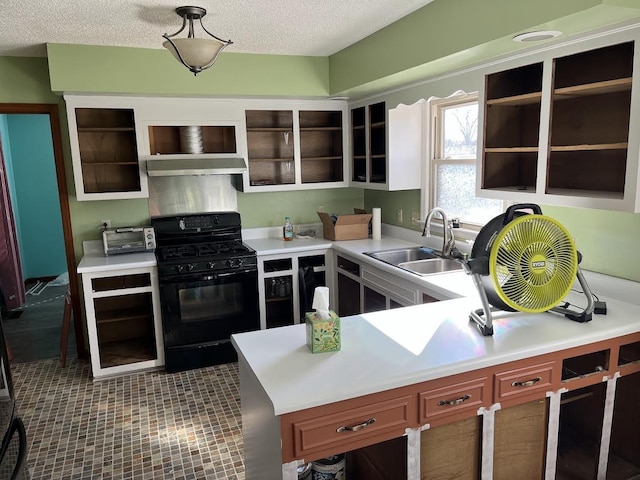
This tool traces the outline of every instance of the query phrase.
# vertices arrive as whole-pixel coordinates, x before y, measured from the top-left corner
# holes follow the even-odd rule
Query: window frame
[[[443,153],[444,145],[444,111],[449,108],[471,104],[476,104],[478,108],[478,115],[480,115],[479,97],[478,92],[466,93],[460,89],[447,97],[430,97],[427,103],[427,125],[425,130],[428,134],[426,140],[425,150],[427,154],[423,166],[423,186],[421,196],[421,217],[423,221],[429,211],[434,207],[437,193],[437,178],[436,171],[438,166],[451,164],[458,165],[474,165],[477,175],[479,149],[475,156],[467,158],[446,158]],[[464,239],[474,239],[484,224],[465,222],[460,221],[460,229],[456,229],[456,234]],[[478,149],[481,143],[478,137],[482,132],[477,131],[476,144]],[[506,207],[508,202],[502,201],[502,212]],[[438,217],[434,219],[441,228],[441,221]]]

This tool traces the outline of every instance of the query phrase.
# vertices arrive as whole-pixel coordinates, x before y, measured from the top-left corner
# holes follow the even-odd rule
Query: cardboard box
[[[355,214],[339,215],[334,226],[330,215],[324,212],[317,212],[323,224],[323,238],[331,240],[343,240],[364,239],[368,238],[368,226],[372,216],[371,214]]]
[[[335,351],[339,351],[341,348],[340,319],[333,310],[329,311],[330,319],[318,319],[316,312],[307,312],[305,316],[307,344],[312,353],[318,353]]]

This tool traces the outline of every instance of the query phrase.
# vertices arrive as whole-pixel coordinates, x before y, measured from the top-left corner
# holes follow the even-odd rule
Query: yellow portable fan
[[[484,308],[473,311],[470,316],[484,335],[493,335],[492,317],[490,305],[500,310],[533,313],[552,311],[560,313],[575,321],[586,322],[591,320],[594,305],[593,296],[579,268],[581,256],[567,230],[555,220],[542,214],[540,207],[534,204],[518,204],[508,208],[505,213],[494,218],[481,229],[473,246],[470,258],[462,263],[466,272],[472,275]],[[576,276],[587,299],[587,306],[583,312],[577,312],[559,305],[571,289]],[[532,210],[530,214],[522,210]]]

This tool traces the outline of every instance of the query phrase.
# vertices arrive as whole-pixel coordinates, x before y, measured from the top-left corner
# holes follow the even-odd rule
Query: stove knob
[[[207,268],[209,269],[213,269],[214,268],[216,264],[213,262],[208,262],[207,264]]]
[[[236,261],[236,265],[239,267],[241,267],[243,264],[244,263],[242,259],[237,259]]]
[[[185,268],[183,265],[178,265],[176,266],[176,270],[179,274],[180,273],[184,272]]]
[[[194,270],[195,266],[192,264],[187,264],[186,269],[187,267],[187,271],[191,271]]]

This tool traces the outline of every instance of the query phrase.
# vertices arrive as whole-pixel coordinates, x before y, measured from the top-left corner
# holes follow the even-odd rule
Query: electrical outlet
[[[418,212],[412,212],[411,220],[411,224],[414,225],[419,225],[421,220],[420,219],[420,213]]]
[[[397,219],[398,223],[403,223],[403,211],[402,209],[398,209],[397,212]]]
[[[111,220],[109,219],[105,220],[101,220],[100,223],[100,228],[104,229],[112,227],[111,226]]]

